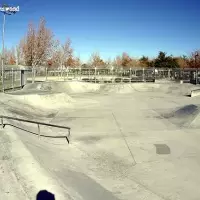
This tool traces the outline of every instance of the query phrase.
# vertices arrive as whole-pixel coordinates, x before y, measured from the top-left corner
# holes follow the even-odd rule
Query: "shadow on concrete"
[[[55,200],[55,195],[51,193],[46,190],[43,190],[39,191],[36,197],[36,200]]]
[[[173,124],[178,126],[179,127],[189,127],[191,123],[200,113],[200,105],[196,105],[191,104],[187,105],[184,106],[180,107],[179,107],[174,110],[169,111],[165,112],[159,112],[160,116],[161,117],[156,117],[162,119],[166,119]]]

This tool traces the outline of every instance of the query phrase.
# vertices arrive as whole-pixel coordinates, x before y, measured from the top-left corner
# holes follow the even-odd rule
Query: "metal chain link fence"
[[[155,82],[155,80],[166,79],[176,81],[181,81],[187,83],[200,84],[200,69],[168,69],[146,68],[131,68],[127,69],[121,68],[116,69],[98,68],[76,68],[54,69],[41,67],[39,68],[26,70],[14,69],[4,69],[4,86],[5,90],[14,89],[20,88],[27,83],[30,83],[36,81],[59,81],[76,80],[89,82],[100,83],[114,83],[112,82],[118,83],[122,82],[126,83],[141,82]],[[1,76],[0,74],[0,88],[2,92],[2,74],[0,69]]]

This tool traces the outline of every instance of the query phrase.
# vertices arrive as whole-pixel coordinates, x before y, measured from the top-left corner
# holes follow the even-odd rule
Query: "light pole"
[[[5,25],[5,12],[3,15],[3,20],[2,35],[2,92],[4,93],[5,92],[4,89],[4,39]]]
[[[1,72],[2,78],[2,90],[3,94],[5,92],[4,83],[4,58],[5,60],[4,55],[4,41],[5,25],[6,15],[10,15],[15,14],[18,10],[19,12],[19,7],[15,8],[17,7],[12,7],[12,8],[7,5],[3,5],[0,9],[0,10],[3,14],[3,20],[2,35],[2,62],[1,60],[2,64],[2,74]]]
[[[195,52],[195,61],[196,75],[196,85],[198,82],[198,74],[197,61],[197,57],[199,56],[198,52]]]

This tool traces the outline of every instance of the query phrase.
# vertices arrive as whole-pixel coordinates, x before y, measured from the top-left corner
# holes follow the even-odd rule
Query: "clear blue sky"
[[[125,51],[136,57],[144,55],[151,57],[155,57],[161,50],[174,55],[188,54],[192,51],[200,48],[200,0],[92,0],[48,0],[8,0],[2,2],[20,7],[20,12],[13,16],[8,16],[6,26],[6,46],[9,47],[16,44],[25,33],[27,28],[27,25],[30,20],[38,22],[40,17],[44,16],[47,22],[47,26],[53,30],[55,37],[64,42],[67,37],[71,38],[76,55],[80,55],[81,59],[86,60],[92,52],[99,51],[103,58],[113,57]]]

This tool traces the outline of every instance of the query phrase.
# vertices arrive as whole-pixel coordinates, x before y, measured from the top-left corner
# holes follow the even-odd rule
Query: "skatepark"
[[[63,81],[58,82],[38,82],[28,84],[21,90],[1,94],[1,110],[4,116],[36,121],[70,127],[69,143],[62,137],[68,134],[67,130],[54,127],[40,126],[40,134],[38,138],[38,126],[34,124],[7,119],[3,120],[4,126],[1,130],[1,159],[5,160],[12,171],[4,170],[4,187],[0,190],[5,191],[10,190],[1,198],[18,199],[34,199],[38,191],[45,189],[55,194],[55,199],[114,200],[133,200],[154,199],[163,200],[182,199],[180,200],[196,199],[200,194],[198,187],[200,183],[199,166],[200,160],[199,156],[200,152],[199,146],[200,112],[199,96],[191,97],[191,91],[200,87],[189,84],[183,84],[166,81],[158,81],[154,83],[131,83],[99,84],[76,81]]]

